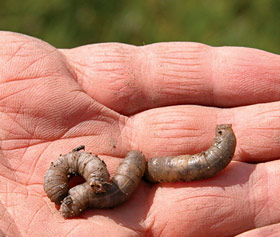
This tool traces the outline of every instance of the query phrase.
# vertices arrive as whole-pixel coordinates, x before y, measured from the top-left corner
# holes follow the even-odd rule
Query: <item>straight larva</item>
[[[90,186],[94,192],[105,192],[103,186],[109,179],[109,174],[107,170],[106,165],[99,157],[86,152],[81,152],[80,150],[84,149],[84,146],[80,146],[74,149],[70,153],[65,155],[61,155],[56,161],[52,162],[44,178],[44,189],[51,201],[56,203],[58,206],[61,202],[68,194],[69,187],[68,182],[69,178],[74,175],[79,175],[83,176]]]
[[[211,147],[207,150],[203,152],[193,155],[183,155],[172,157],[173,156],[153,158],[148,161],[147,165],[147,169],[145,173],[145,177],[148,181],[153,182],[167,182],[186,181],[190,181],[199,180],[212,177],[214,176],[227,166],[231,161],[235,151],[236,144],[236,140],[231,124],[220,124],[222,125],[217,125],[215,138]]]
[[[73,217],[79,215],[86,209],[89,207],[92,208],[108,208],[113,207],[120,204],[129,199],[132,194],[138,186],[141,180],[146,168],[146,161],[144,155],[140,152],[136,151],[132,151],[127,154],[126,158],[122,161],[117,170],[116,173],[112,179],[111,182],[103,184],[104,192],[96,192],[92,191],[90,185],[86,182],[80,185],[74,187],[69,190],[69,194],[62,202],[60,209],[60,213],[66,218]]]

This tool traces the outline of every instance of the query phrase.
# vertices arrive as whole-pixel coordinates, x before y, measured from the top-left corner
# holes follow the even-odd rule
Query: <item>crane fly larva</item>
[[[52,163],[45,176],[44,183],[44,189],[51,201],[59,205],[61,204],[60,209],[60,213],[66,218],[73,217],[79,215],[87,208],[106,208],[113,207],[120,204],[129,199],[132,194],[137,188],[141,180],[146,168],[146,161],[144,155],[138,151],[130,151],[125,158],[120,164],[113,178],[109,182],[109,174],[106,167],[106,164],[96,156],[86,152],[80,152],[85,146],[80,146],[68,154],[61,156],[55,161]],[[69,190],[68,181],[71,175],[80,175],[84,177],[86,181],[85,183],[75,186]]]
[[[133,193],[137,188],[141,180],[146,168],[146,161],[144,156],[141,152],[137,151],[130,151],[125,158],[120,164],[114,176],[110,182],[105,183],[103,187],[106,190],[103,192],[93,192],[90,186],[87,182],[76,186],[69,190],[69,194],[62,202],[60,209],[60,213],[66,218],[67,218],[79,215],[87,208],[110,208],[118,205],[128,200]]]
[[[209,178],[214,176],[227,166],[231,161],[235,151],[236,143],[236,138],[232,129],[232,124],[220,124],[222,125],[217,125],[216,130],[215,138],[211,147],[207,150],[198,154],[161,157],[153,158],[148,161],[145,176],[146,179],[151,182],[166,182],[187,181],[191,181],[204,179]]]
[[[145,179],[151,182],[165,182],[188,181],[199,180],[213,177],[229,164],[234,154],[236,146],[236,139],[231,124],[222,124],[216,126],[216,131],[215,138],[211,147],[205,151],[194,155],[185,155],[151,158],[147,164],[144,155],[138,151],[130,151],[125,158],[120,164],[113,178],[109,181],[109,174],[105,163],[99,157],[83,151],[85,146],[79,146],[66,155],[61,155],[56,161],[52,162],[50,167],[47,171],[44,181],[44,189],[50,199],[57,204],[61,204],[60,209],[60,214],[66,218],[80,215],[86,208],[108,208],[116,206],[129,199],[132,194],[137,188],[144,174],[145,174]],[[80,175],[84,177],[86,182],[74,187],[69,190],[68,181],[71,175]]]
[[[99,157],[87,152],[81,152],[84,148],[84,146],[80,146],[74,149],[70,153],[60,156],[56,161],[52,162],[44,178],[44,189],[51,201],[55,203],[60,206],[62,199],[68,195],[69,186],[68,182],[70,177],[74,175],[79,175],[83,176],[88,183],[95,192],[103,192],[104,190],[103,186],[109,179],[109,174],[107,170],[106,165]]]

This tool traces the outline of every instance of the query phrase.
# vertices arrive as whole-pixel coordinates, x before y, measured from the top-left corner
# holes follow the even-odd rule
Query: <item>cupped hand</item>
[[[255,236],[280,232],[280,160],[280,56],[255,49],[234,47],[211,47],[203,44],[182,42],[160,43],[139,47],[114,43],[89,45],[68,50],[58,50],[44,42],[27,36],[8,32],[0,32],[0,227],[1,231],[8,236],[232,236],[238,234],[245,236]],[[80,145],[85,145],[86,150],[100,156],[107,164],[109,172],[113,175],[119,163],[128,151],[134,149],[142,151],[147,159],[160,156],[198,153],[208,148],[213,141],[216,124],[232,123],[237,139],[237,146],[233,162],[216,177],[202,181],[154,184],[143,182],[129,201],[112,209],[85,211],[80,217],[65,220],[46,196],[42,185],[44,175],[51,162]]]

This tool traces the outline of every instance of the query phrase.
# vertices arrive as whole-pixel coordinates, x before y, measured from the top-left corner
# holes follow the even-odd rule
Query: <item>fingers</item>
[[[152,205],[147,215],[146,223],[150,234],[154,236],[205,236],[205,233],[210,236],[234,236],[245,231],[280,222],[280,211],[278,207],[279,199],[280,165],[279,161],[265,163],[256,165],[237,162],[231,163],[229,167],[215,178],[197,182],[169,184],[162,184],[155,188],[153,198],[151,201]]]
[[[280,102],[274,102],[272,103],[260,104],[229,109],[222,109],[198,106],[176,106],[153,109],[138,114],[129,118],[122,134],[122,140],[128,140],[132,149],[139,149],[144,152],[147,158],[157,157],[170,155],[193,154],[204,151],[210,147],[215,135],[215,128],[217,124],[229,123],[233,124],[233,130],[237,139],[237,145],[234,158],[232,159],[249,162],[260,162],[279,159],[280,149]]]
[[[203,44],[184,42],[173,42],[171,43],[160,43],[139,47],[129,45],[113,43],[90,45],[68,50],[60,50],[65,54],[76,74],[78,82],[89,95],[99,102],[123,114],[132,114],[146,109],[169,105],[190,104],[210,105],[221,107],[230,107],[265,102],[276,101],[280,99],[280,82],[279,78],[280,72],[280,56],[259,50],[239,47],[211,47]]]
[[[273,236],[279,236],[280,230],[280,223],[276,224],[274,224],[272,225],[266,226],[259,228],[248,231],[245,232],[241,234],[236,236],[237,237],[256,237]]]
[[[52,47],[41,41],[22,35],[2,32],[2,41],[6,52],[0,57],[5,66],[0,69],[2,82],[0,95],[1,121],[1,137],[3,149],[9,149],[24,148],[35,144],[62,139],[70,139],[80,137],[79,145],[84,143],[83,136],[91,139],[90,145],[95,148],[92,152],[122,157],[128,149],[128,142],[136,149],[140,148],[149,157],[168,154],[173,155],[185,153],[195,153],[207,148],[211,143],[216,123],[232,123],[238,137],[236,154],[234,159],[255,162],[266,160],[277,159],[279,152],[279,112],[277,103],[262,104],[251,107],[239,107],[235,109],[222,110],[204,107],[186,106],[151,110],[135,116],[124,126],[124,118],[97,103],[84,93],[81,88],[73,79],[75,75],[62,55]],[[266,62],[265,57],[271,58],[270,64],[243,74],[251,76],[252,71],[267,70],[262,76],[273,81],[276,70],[272,70],[274,62],[279,56],[251,49],[231,48],[213,49],[207,46],[190,43],[156,44],[141,48],[117,44],[95,45],[75,49],[68,51],[63,51],[74,66],[73,56],[77,56],[79,60],[89,52],[95,53],[95,57],[84,57],[84,63],[89,62],[97,67],[115,68],[110,64],[105,64],[103,56],[110,55],[110,62],[115,62],[115,57],[122,58],[128,55],[140,57],[138,61],[127,60],[128,65],[132,63],[142,63],[148,60],[143,60],[148,54],[151,62],[156,58],[162,60],[160,55],[168,54],[168,60],[174,59],[170,55],[178,53],[178,47],[185,49],[180,51],[180,57],[186,60],[187,55],[199,52],[199,58],[206,59],[203,53],[217,50],[228,51],[228,59],[233,52],[240,52],[239,56],[246,51],[246,56],[255,55],[254,60],[259,60],[259,55],[263,55],[261,62]],[[134,93],[133,89],[147,88],[146,92],[167,88],[167,83],[177,86],[185,80],[179,79],[174,85],[171,80],[163,80],[159,83],[155,80],[144,80],[132,87],[133,97],[126,97],[124,108],[130,109],[133,105],[137,110],[147,106],[146,102],[151,103],[150,97],[143,96],[139,103],[139,93]],[[237,91],[228,89],[236,88],[238,84],[227,84],[232,80],[226,80],[228,83],[222,84],[227,96]],[[160,98],[152,107],[165,104],[169,97],[165,96]],[[245,96],[249,99],[254,98],[256,86],[267,81],[263,79],[253,84],[253,96]],[[117,88],[115,95],[107,98],[114,104],[121,94]],[[152,70],[140,70],[141,73],[147,71],[153,77],[155,68],[163,70],[155,64],[146,63],[153,66]],[[201,90],[197,90],[198,94],[194,98],[204,100],[212,96],[201,96]],[[273,96],[273,90],[277,88],[275,83],[268,94]],[[82,88],[92,88],[91,84],[82,84]],[[189,98],[190,93],[184,93],[184,98]],[[120,65],[118,72],[122,72],[123,64]],[[123,79],[115,82],[119,82],[122,88]],[[268,84],[262,86],[263,93]],[[208,79],[202,86],[209,85]],[[11,75],[13,67],[17,70]],[[95,63],[99,59],[104,63]],[[242,84],[246,81],[249,77],[242,80]],[[155,83],[153,88],[148,83]],[[122,107],[122,102],[115,105]],[[235,101],[229,96],[230,100],[224,101]],[[89,72],[93,73],[90,66]],[[104,85],[109,85],[103,80]],[[101,92],[94,95],[102,95]],[[103,75],[101,68],[99,72]]]

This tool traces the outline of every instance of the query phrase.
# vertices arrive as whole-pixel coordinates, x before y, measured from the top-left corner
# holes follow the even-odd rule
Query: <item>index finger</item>
[[[188,104],[195,104],[222,107],[231,107],[266,102],[278,101],[280,97],[280,56],[278,55],[255,49],[238,47],[213,47],[198,43],[184,42],[172,42],[168,43],[159,43],[138,47],[124,44],[112,43],[89,45],[63,51],[76,73],[76,79],[86,92],[95,100],[120,113],[128,115],[147,109],[169,105]]]

